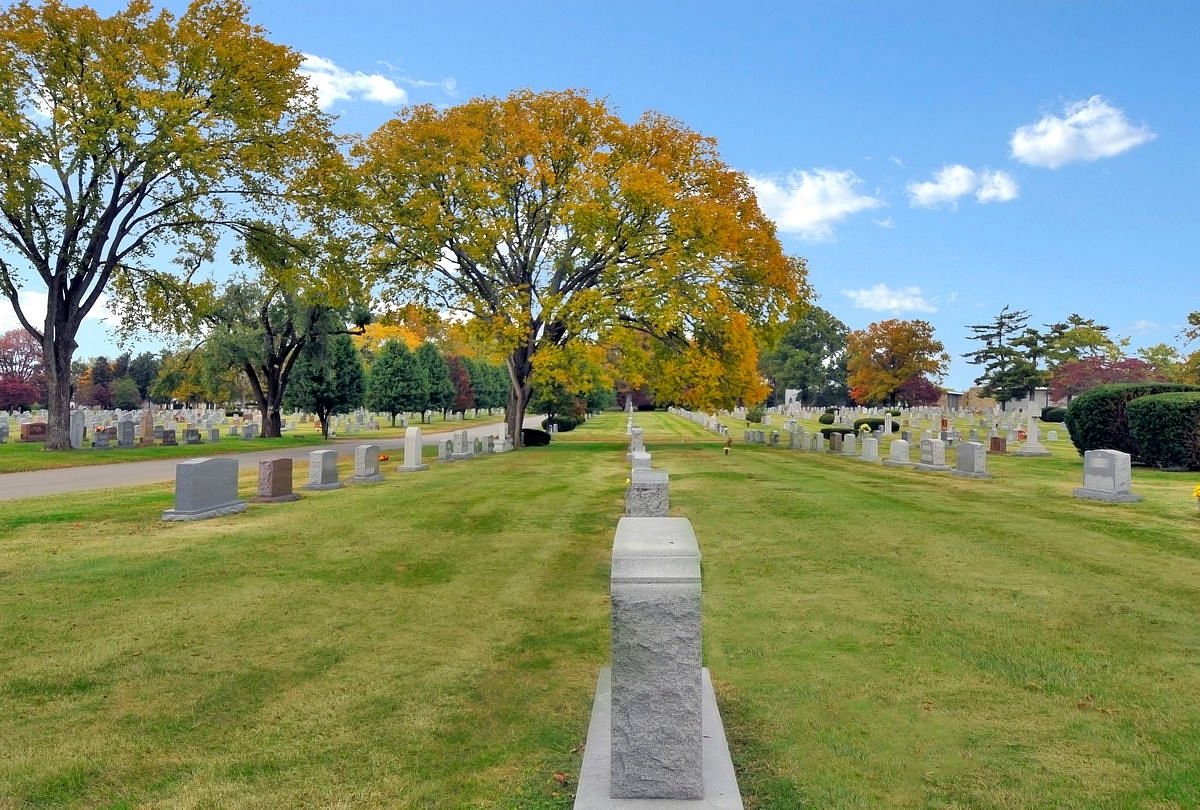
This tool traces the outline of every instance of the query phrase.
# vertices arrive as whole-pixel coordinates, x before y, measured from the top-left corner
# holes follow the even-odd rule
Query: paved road
[[[176,464],[188,459],[166,459],[115,464],[86,466],[27,472],[0,474],[0,501],[120,487],[135,486],[174,481]],[[286,457],[305,459],[314,448],[304,447],[220,455],[238,458],[240,469],[255,468],[260,460]],[[372,439],[368,433],[356,438],[335,440],[328,445],[339,450],[339,455],[353,456],[354,446],[368,443],[378,445],[383,451],[403,448],[403,438]],[[465,427],[472,439],[500,433],[502,422]],[[434,434],[423,434],[423,443],[428,446],[447,439],[451,432],[444,431]],[[526,427],[537,427],[542,417],[527,418]]]

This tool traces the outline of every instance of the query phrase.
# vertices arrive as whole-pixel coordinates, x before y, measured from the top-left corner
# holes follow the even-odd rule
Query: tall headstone
[[[352,482],[360,484],[377,483],[383,480],[379,465],[379,447],[375,445],[360,445],[355,448],[355,464]]]
[[[956,464],[952,474],[960,477],[983,478],[990,478],[986,464],[986,454],[983,444],[976,442],[966,442],[958,445]]]
[[[666,517],[669,510],[669,474],[665,471],[636,469],[631,472],[630,483],[626,495],[626,516],[635,517]]]
[[[1086,450],[1084,457],[1084,486],[1073,491],[1076,497],[1113,503],[1136,502],[1143,499],[1131,491],[1131,455],[1114,449]]]
[[[834,431],[829,434],[829,452],[834,453],[840,453],[843,447],[844,437],[840,432]]]
[[[135,426],[132,420],[122,420],[117,423],[117,444],[119,448],[130,448],[134,446],[135,440]]]
[[[905,467],[913,465],[910,458],[910,447],[909,442],[903,439],[893,439],[889,449],[889,457],[884,462],[885,466],[903,466]]]
[[[862,444],[862,451],[859,458],[863,461],[874,463],[880,463],[881,460],[879,452],[879,441],[876,437],[864,437]]]
[[[343,487],[342,483],[338,480],[337,459],[337,450],[328,449],[312,451],[309,455],[308,482],[303,488],[310,490],[328,490]]]
[[[151,445],[155,442],[153,414],[148,401],[142,411],[141,426],[141,444],[145,446]]]
[[[163,521],[191,521],[245,511],[246,503],[237,498],[238,462],[231,458],[199,458],[176,464],[175,508],[162,512]]]
[[[702,756],[700,554],[690,523],[683,518],[623,518],[619,523],[613,548],[611,586],[612,624],[611,741],[611,798],[703,798]]]
[[[944,472],[952,469],[946,464],[945,451],[945,442],[940,439],[927,438],[921,440],[920,461],[915,469],[926,472]]]
[[[69,434],[69,440],[70,444],[73,449],[83,449],[85,429],[85,417],[83,411],[72,410],[70,415]]]
[[[844,455],[857,456],[858,452],[857,445],[857,436],[852,433],[844,435],[842,452]]]
[[[293,491],[293,460],[287,457],[260,461],[258,468],[259,473],[256,502],[284,502],[298,500],[300,496]]]
[[[423,446],[421,428],[413,426],[407,428],[405,432],[403,464],[397,468],[399,472],[413,472],[427,470],[429,466],[422,462],[422,454]]]

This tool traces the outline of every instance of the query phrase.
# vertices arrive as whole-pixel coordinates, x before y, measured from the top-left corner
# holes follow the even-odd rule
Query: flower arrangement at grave
[[[1193,496],[1196,500],[1197,508],[1200,509],[1200,484],[1197,484],[1194,488],[1193,492]]]
[[[380,454],[378,458],[379,462],[385,462],[389,460],[390,456],[387,454]]]

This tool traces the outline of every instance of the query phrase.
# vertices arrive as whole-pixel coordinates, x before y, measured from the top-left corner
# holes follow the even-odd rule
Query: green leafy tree
[[[490,414],[493,409],[504,407],[507,400],[509,382],[506,369],[502,366],[475,358],[464,358],[471,378],[473,391],[475,396],[475,409],[485,409]]]
[[[799,389],[801,401],[808,405],[841,405],[850,403],[847,381],[846,343],[849,330],[846,325],[823,308],[812,306],[805,309],[801,315],[789,322],[774,349],[762,357],[762,372],[771,380],[775,402],[782,403],[786,389]]]
[[[389,413],[394,427],[397,414],[423,412],[428,406],[428,382],[424,368],[413,353],[403,341],[391,339],[384,342],[378,350],[367,384],[367,406],[375,411]]]
[[[129,366],[129,375],[137,385],[139,393],[142,399],[149,399],[149,389],[158,374],[160,362],[159,358],[148,352],[143,352],[131,360]]]
[[[1065,321],[1046,325],[1045,354],[1048,362],[1052,368],[1069,361],[1095,359],[1101,358],[1112,361],[1120,360],[1122,356],[1122,348],[1108,336],[1109,327],[1073,313]]]
[[[247,19],[248,9],[240,0],[194,0],[178,18],[167,10],[155,13],[147,0],[132,0],[126,9],[105,19],[86,6],[73,7],[60,0],[17,1],[0,13],[0,236],[7,250],[0,258],[0,293],[9,300],[22,327],[41,342],[48,379],[47,449],[69,449],[70,370],[80,324],[106,293],[129,329],[163,321],[147,316],[151,310],[169,311],[187,285],[171,268],[170,259],[208,255],[223,229],[243,227],[246,213],[290,197],[297,176],[335,151],[326,118],[317,110],[312,89],[299,71],[302,54],[268,41]],[[28,311],[19,294],[30,287],[44,289],[45,311]],[[175,265],[186,273],[197,265],[185,260]]]
[[[141,396],[136,382],[131,377],[125,376],[115,380],[111,387],[112,401],[113,407],[124,410],[132,410],[138,408],[141,404]]]
[[[440,351],[431,342],[423,342],[415,351],[416,359],[424,369],[429,385],[428,392],[428,408],[432,411],[441,411],[443,415],[453,406],[456,392],[448,366]]]
[[[328,438],[331,415],[348,413],[364,404],[366,380],[360,357],[349,334],[342,332],[326,340],[307,344],[296,363],[291,383],[287,388],[285,402],[289,407],[314,413],[321,422],[323,438]]]

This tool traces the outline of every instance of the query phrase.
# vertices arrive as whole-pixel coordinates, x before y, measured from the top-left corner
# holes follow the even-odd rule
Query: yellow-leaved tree
[[[519,440],[537,358],[546,347],[599,341],[616,326],[639,330],[682,351],[701,346],[700,332],[734,316],[748,329],[774,322],[808,295],[802,263],[788,262],[745,177],[720,161],[715,142],[660,114],[648,113],[632,124],[622,120],[603,102],[576,91],[546,92],[518,91],[504,99],[482,98],[448,109],[416,105],[380,128],[353,150],[359,212],[378,249],[375,258],[386,266],[394,295],[411,296],[474,322],[504,353],[511,385],[506,415],[510,434]],[[702,347],[706,353],[739,350],[733,345]]]
[[[105,293],[115,298],[126,320],[147,326],[146,312],[169,313],[176,297],[196,294],[186,275],[210,255],[222,229],[247,230],[293,196],[292,182],[309,167],[337,153],[324,116],[317,110],[312,90],[299,71],[301,54],[267,40],[262,30],[247,21],[247,7],[238,0],[193,0],[178,18],[166,10],[154,14],[149,0],[131,0],[127,8],[106,19],[90,8],[52,0],[36,3],[20,0],[0,12],[0,242],[0,292],[10,301],[23,328],[42,343],[48,386],[48,449],[68,449],[70,368],[80,324]],[[19,297],[22,288],[45,290],[45,312],[27,311]],[[165,269],[174,258],[183,270],[177,276]]]

